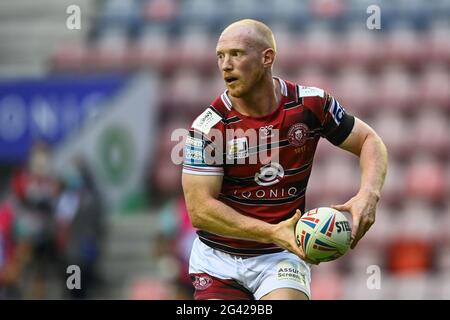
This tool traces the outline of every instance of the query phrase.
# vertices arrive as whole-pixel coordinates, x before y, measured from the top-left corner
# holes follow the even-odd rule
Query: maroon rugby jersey
[[[242,214],[274,224],[291,217],[298,207],[304,213],[306,188],[309,179],[316,147],[320,137],[324,137],[337,146],[344,141],[350,133],[354,124],[354,117],[348,114],[335,98],[318,88],[301,86],[275,77],[280,82],[282,98],[277,108],[271,114],[257,118],[242,115],[234,109],[226,91],[213,102],[193,123],[185,145],[185,158],[182,173],[200,175],[223,175],[223,182],[219,200]],[[255,255],[283,251],[274,244],[266,244],[250,241],[219,236],[200,229],[198,235],[201,241],[212,247],[228,253],[243,255]]]

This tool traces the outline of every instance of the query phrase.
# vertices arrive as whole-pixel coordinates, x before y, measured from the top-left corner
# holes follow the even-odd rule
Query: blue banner
[[[121,75],[109,75],[94,75],[79,76],[61,76],[39,79],[15,80],[0,80],[0,163],[9,163],[25,160],[34,141],[43,140],[53,145],[62,141],[72,133],[78,131],[85,122],[109,106],[108,101],[125,83],[126,78]]]

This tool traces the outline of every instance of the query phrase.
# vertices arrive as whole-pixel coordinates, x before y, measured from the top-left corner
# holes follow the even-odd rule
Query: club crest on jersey
[[[201,276],[195,275],[193,281],[193,285],[196,290],[204,290],[208,288],[212,285],[213,280],[208,276],[207,275]]]
[[[288,140],[290,144],[296,146],[300,146],[304,145],[307,139],[308,135],[309,129],[305,124],[301,123],[298,123],[293,125],[289,128],[288,135]]]
[[[227,142],[227,157],[230,159],[240,159],[247,158],[249,154],[248,153],[248,144],[246,136],[241,138],[236,138],[231,140]]]

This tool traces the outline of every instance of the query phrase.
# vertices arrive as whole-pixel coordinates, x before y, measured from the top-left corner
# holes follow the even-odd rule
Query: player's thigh
[[[302,291],[290,288],[280,288],[274,290],[263,296],[260,300],[309,300],[308,296],[303,292]]]
[[[258,300],[264,297],[271,299],[301,299],[303,296],[310,297],[310,291],[311,271],[309,265],[295,255],[290,253],[282,252],[265,258],[260,258],[259,264],[262,268],[258,277],[257,281],[253,282],[249,287],[253,290],[255,298]]]

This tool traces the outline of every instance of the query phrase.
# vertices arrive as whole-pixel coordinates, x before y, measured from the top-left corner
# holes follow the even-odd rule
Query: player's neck
[[[270,114],[276,109],[281,98],[281,90],[279,82],[271,77],[266,77],[257,88],[245,96],[237,98],[235,97],[230,97],[234,108],[240,113],[246,116],[255,117],[262,117]]]

